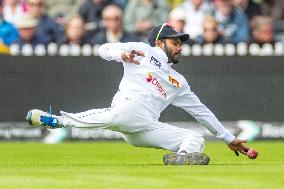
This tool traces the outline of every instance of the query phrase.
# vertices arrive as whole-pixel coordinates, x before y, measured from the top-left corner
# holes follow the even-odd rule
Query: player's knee
[[[202,153],[204,150],[204,139],[202,135],[194,136],[194,138],[191,134],[190,136],[184,139],[180,145],[178,151],[178,153],[187,152],[185,153],[190,153],[197,152]]]

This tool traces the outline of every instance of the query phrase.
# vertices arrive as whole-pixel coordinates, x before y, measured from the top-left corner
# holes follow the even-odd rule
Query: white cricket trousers
[[[74,114],[61,111],[64,127],[88,128],[91,129],[102,128],[120,132],[125,140],[132,145],[140,147],[160,148],[172,151],[173,152],[182,153],[203,152],[204,148],[204,140],[201,134],[193,131],[181,128],[165,123],[160,122],[147,110],[141,106],[136,101],[126,98],[122,100],[121,99],[112,104],[111,108],[99,109],[94,109],[79,113]]]

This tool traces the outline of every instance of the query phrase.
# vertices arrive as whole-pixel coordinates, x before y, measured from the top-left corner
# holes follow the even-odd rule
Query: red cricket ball
[[[246,153],[249,158],[252,159],[256,159],[258,155],[258,152],[254,149],[249,149],[247,153]]]

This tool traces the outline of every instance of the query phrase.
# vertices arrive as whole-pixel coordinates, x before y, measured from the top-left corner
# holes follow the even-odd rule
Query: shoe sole
[[[32,118],[32,111],[30,111],[27,113],[26,120],[30,125],[32,125],[31,116]]]
[[[41,110],[37,110],[35,109],[36,110],[31,110],[27,113],[26,120],[30,125],[37,126],[41,126],[42,124],[39,119],[41,118],[39,118],[37,119],[39,120],[35,119],[35,117],[33,119],[33,116],[37,116],[40,117],[40,116],[42,113],[42,111]]]
[[[206,154],[202,153],[194,152],[196,153],[190,153],[183,155],[181,155],[174,153],[164,155],[163,160],[164,164],[167,165],[208,165],[210,161],[210,159]]]

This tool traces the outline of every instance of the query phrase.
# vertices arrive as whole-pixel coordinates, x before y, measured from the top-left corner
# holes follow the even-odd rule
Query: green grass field
[[[37,189],[48,188],[56,189],[69,188],[90,188],[137,189],[135,188],[148,189],[152,188],[157,189],[177,189],[188,188],[193,189],[198,188],[205,189],[209,188],[220,189],[224,188],[229,189],[242,189],[246,188],[255,189],[284,189],[284,142],[256,142],[248,144],[260,151],[260,157],[256,160],[250,160],[244,156],[236,157],[223,143],[211,142],[207,143],[205,152],[210,156],[211,160],[210,165],[206,166],[165,166],[162,162],[162,156],[167,152],[163,150],[140,148],[135,148],[123,142],[103,142],[81,143],[67,143],[55,145],[46,145],[38,143],[0,143],[0,189],[17,188]]]

